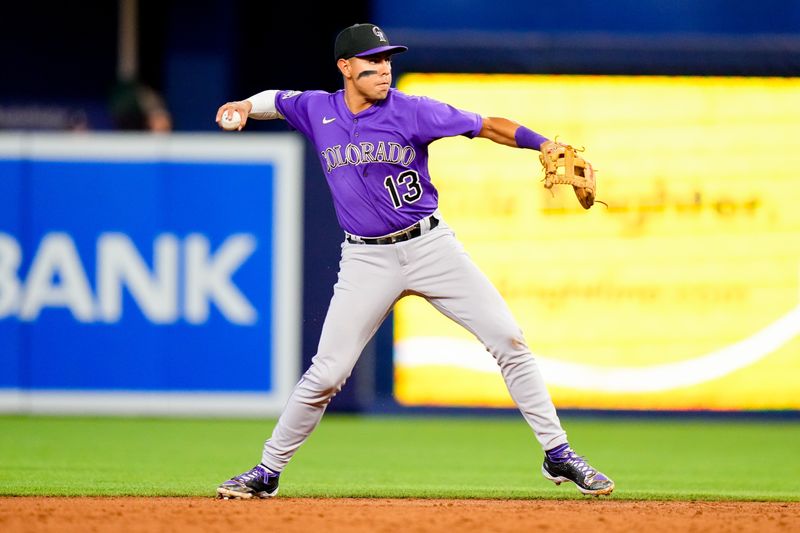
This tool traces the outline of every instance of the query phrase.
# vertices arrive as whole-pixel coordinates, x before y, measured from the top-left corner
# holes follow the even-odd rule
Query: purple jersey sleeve
[[[308,91],[304,92],[296,91],[282,91],[277,92],[275,99],[275,105],[278,112],[284,117],[290,126],[308,137],[312,138],[312,131],[307,110],[310,97],[316,91]]]
[[[427,144],[441,138],[462,135],[472,138],[478,134],[482,127],[482,118],[479,114],[458,109],[448,104],[426,97],[419,97],[416,116],[417,124],[417,134],[421,143]]]

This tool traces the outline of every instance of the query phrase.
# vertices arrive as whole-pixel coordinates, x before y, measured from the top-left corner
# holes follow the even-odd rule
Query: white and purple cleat
[[[602,473],[595,469],[582,457],[576,455],[569,445],[565,444],[546,452],[542,468],[543,476],[558,485],[564,482],[573,482],[581,493],[594,496],[607,495],[613,491],[615,486],[613,481]]]
[[[278,494],[279,473],[274,473],[259,463],[253,468],[222,483],[217,489],[217,497],[223,499],[237,499],[270,498]]]

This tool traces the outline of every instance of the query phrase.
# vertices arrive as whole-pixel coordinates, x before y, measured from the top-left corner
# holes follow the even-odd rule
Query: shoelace
[[[576,454],[570,449],[567,453],[568,458],[567,459],[568,462],[572,462],[581,473],[587,476],[596,472],[585,460],[583,457]]]
[[[264,474],[262,470],[258,465],[250,470],[233,478],[234,480],[246,483],[260,477],[264,477]]]

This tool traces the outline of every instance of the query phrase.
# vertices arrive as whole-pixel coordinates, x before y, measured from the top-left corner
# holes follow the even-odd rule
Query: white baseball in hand
[[[226,110],[221,117],[220,124],[223,129],[229,131],[238,129],[241,123],[241,116],[239,112],[234,110],[235,111]]]

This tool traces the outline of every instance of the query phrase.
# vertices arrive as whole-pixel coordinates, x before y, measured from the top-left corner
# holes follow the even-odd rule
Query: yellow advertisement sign
[[[543,189],[537,152],[508,148],[480,139],[451,138],[431,144],[430,172],[439,191],[441,212],[475,261],[503,294],[524,332],[557,407],[615,409],[800,409],[800,78],[756,78],[410,74],[402,77],[398,88],[409,93],[429,96],[484,115],[511,118],[546,136],[586,147],[584,155],[597,169],[598,199],[608,203],[584,211],[569,188]],[[395,314],[395,396],[404,405],[514,406],[494,360],[471,334],[437,313],[423,298],[409,297],[398,303]]]

